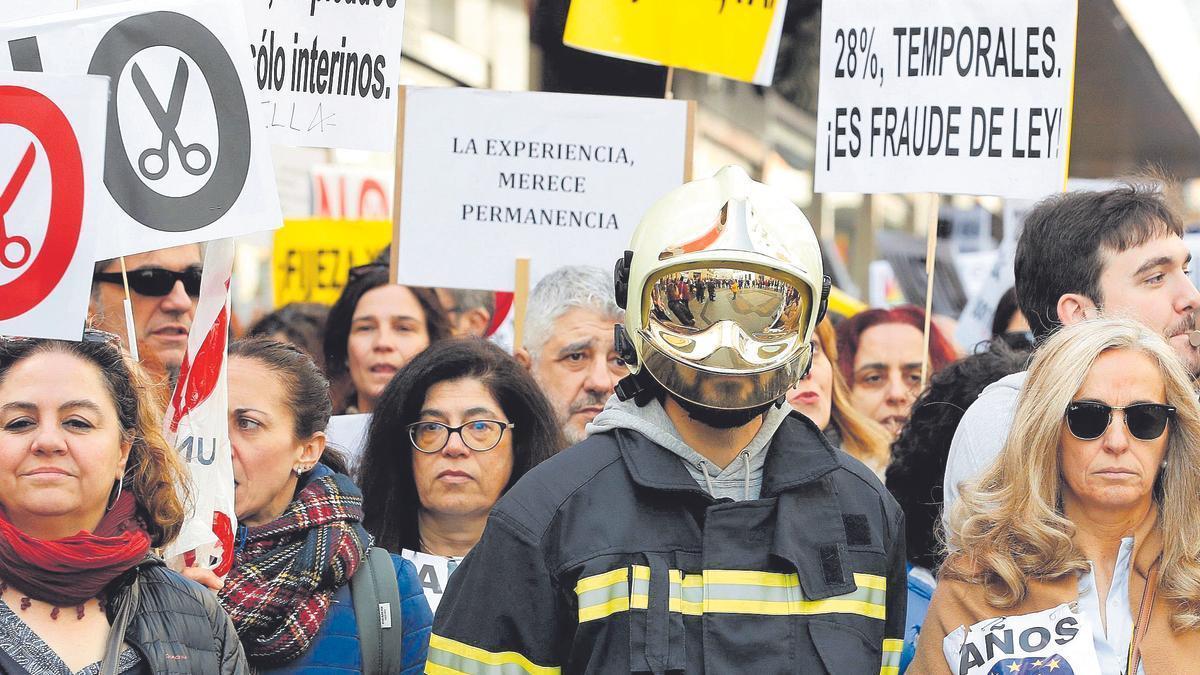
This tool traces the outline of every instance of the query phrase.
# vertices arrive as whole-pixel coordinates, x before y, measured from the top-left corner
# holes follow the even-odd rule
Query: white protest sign
[[[1048,610],[1024,615],[986,619],[967,628],[961,626],[943,639],[943,653],[951,672],[960,675],[993,675],[998,673],[1018,675],[1079,675],[1102,673],[1094,645],[1092,628],[1087,615],[1072,610],[1071,604],[1063,604]]]
[[[272,141],[280,144],[393,152],[404,12],[404,0],[244,0],[258,95],[255,102],[261,104],[270,128]]]
[[[77,9],[76,0],[6,0],[0,3],[0,23],[61,12],[70,11]]]
[[[356,472],[366,445],[367,436],[372,415],[368,413],[331,416],[325,431],[328,446],[338,449],[345,457],[349,466]]]
[[[401,556],[413,563],[417,571],[418,579],[432,611],[436,612],[450,577],[460,563],[462,559],[432,555],[407,549],[401,549]]]
[[[693,104],[683,101],[541,93],[516,93],[461,89],[407,88],[397,173],[401,194],[393,256],[398,256],[398,279],[401,284],[468,289],[514,290],[516,258],[531,259],[531,283],[561,265],[595,265],[608,270],[627,247],[633,230],[646,210],[660,197],[687,180],[691,151],[690,133]]]
[[[104,222],[98,221],[95,196],[103,193],[104,114],[109,88],[105,78],[85,75],[61,76],[27,73],[0,73],[0,334],[79,340],[85,325],[90,294],[96,236]]]
[[[179,536],[167,547],[164,556],[175,569],[196,565],[211,569],[219,576],[225,576],[231,568],[233,560],[233,540],[236,523],[234,508],[234,481],[228,423],[227,357],[230,319],[229,294],[235,248],[232,238],[210,243],[206,248],[200,295],[188,341],[188,351],[180,370],[179,377],[164,419],[164,437],[179,453],[189,470],[193,488],[192,510],[186,518]]]
[[[846,191],[867,193],[928,192],[1034,197],[1063,189],[1068,164],[1076,42],[1077,0],[1012,0],[1000,3],[989,0],[848,0],[823,4],[822,16],[816,172],[816,192]]]
[[[282,222],[265,130],[259,122],[259,108],[246,93],[255,91],[242,9],[238,0],[134,0],[0,26],[0,70],[106,75],[110,78],[104,182],[110,195],[99,204],[101,222],[109,229],[98,239],[96,255],[100,259],[277,228]]]
[[[973,347],[980,342],[991,338],[992,322],[1001,298],[1015,283],[1014,266],[1015,246],[1004,245],[998,251],[990,271],[978,290],[969,295],[970,299],[960,314],[955,335],[956,341],[970,353]]]

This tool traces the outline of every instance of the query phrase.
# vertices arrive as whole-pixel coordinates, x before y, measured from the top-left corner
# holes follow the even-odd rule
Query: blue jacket
[[[924,619],[929,607],[936,583],[928,571],[923,568],[916,567],[909,562],[907,581],[907,610],[905,626],[905,635],[899,673],[903,674],[914,657],[916,645]]]
[[[334,602],[311,647],[299,658],[277,669],[258,671],[262,673],[303,673],[307,675],[330,675],[362,672],[362,661],[359,641],[359,632],[351,597],[350,585],[346,584],[334,595]],[[423,672],[433,617],[412,563],[396,555],[392,555],[402,602],[403,675],[418,675]]]

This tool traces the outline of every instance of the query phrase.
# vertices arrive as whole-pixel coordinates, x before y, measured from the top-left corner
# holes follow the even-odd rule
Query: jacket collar
[[[815,425],[803,415],[793,412],[782,423],[769,444],[763,476],[762,497],[774,496],[802,484],[820,479],[839,465],[835,452]],[[633,482],[645,488],[682,492],[693,492],[709,496],[692,477],[677,455],[651,441],[636,431],[625,429],[616,429],[615,437]]]

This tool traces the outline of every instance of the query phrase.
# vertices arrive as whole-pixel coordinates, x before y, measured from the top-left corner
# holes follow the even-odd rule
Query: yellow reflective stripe
[[[856,586],[860,588],[864,587],[879,590],[886,591],[887,587],[887,581],[885,577],[874,575],[855,573],[853,576]]]
[[[581,594],[590,591],[606,587],[618,582],[629,580],[629,572],[628,568],[619,568],[600,574],[583,578],[578,581],[575,587],[576,594]]]
[[[559,675],[562,668],[536,665],[523,655],[516,652],[491,652],[432,633],[429,644],[429,656],[425,672],[439,674],[457,673],[495,675],[508,675],[512,673],[524,673],[530,675]]]
[[[755,614],[773,616],[791,615],[854,614],[882,620],[886,618],[885,597],[888,582],[884,576],[854,573],[855,590],[839,596],[816,600],[804,599],[798,574],[739,570],[705,570],[698,574],[685,574],[680,570],[670,568],[668,572],[669,588],[668,611],[696,617],[707,613]],[[580,595],[580,623],[603,618],[622,611],[648,608],[650,569],[640,564],[580,579],[575,588]]]
[[[583,623],[603,618],[615,613],[628,611],[630,604],[629,568],[619,568],[608,572],[580,579],[575,586],[578,599],[578,622]]]
[[[904,644],[903,640],[899,639],[888,638],[882,641],[882,659],[880,675],[899,675],[899,667]]]
[[[703,570],[703,581],[704,585],[719,584],[778,587],[799,587],[798,575],[794,573],[789,574],[738,570]]]

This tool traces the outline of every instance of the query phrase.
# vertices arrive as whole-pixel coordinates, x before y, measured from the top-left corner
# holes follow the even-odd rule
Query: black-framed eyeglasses
[[[1134,438],[1145,441],[1157,439],[1164,433],[1168,422],[1175,414],[1176,408],[1168,405],[1155,403],[1140,403],[1127,406],[1114,406],[1092,401],[1074,401],[1069,404],[1065,413],[1068,428],[1071,434],[1081,440],[1094,440],[1103,435],[1111,422],[1113,411],[1123,411],[1124,422],[1127,429]]]
[[[432,454],[442,451],[448,442],[451,434],[457,433],[466,447],[476,452],[485,452],[494,449],[500,442],[506,429],[515,429],[515,423],[485,419],[467,421],[455,428],[439,422],[421,421],[406,425],[413,448],[423,453]]]
[[[177,282],[182,282],[186,293],[192,297],[199,297],[202,275],[202,266],[192,266],[180,271],[175,271],[156,267],[144,268],[127,272],[129,287],[138,294],[154,297],[162,297],[170,294]],[[122,274],[118,272],[94,274],[94,280],[107,283],[123,284]]]

